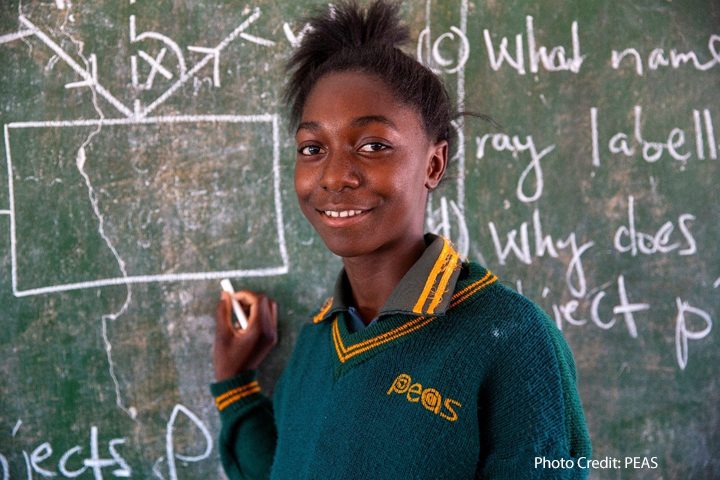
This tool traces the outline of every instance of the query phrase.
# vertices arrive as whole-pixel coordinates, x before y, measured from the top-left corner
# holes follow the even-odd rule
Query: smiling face
[[[420,115],[413,109],[397,101],[384,83],[374,77],[359,72],[342,72],[327,75],[317,82],[306,101],[296,137],[297,151],[295,170],[295,187],[301,209],[331,251],[344,258],[373,254],[401,254],[422,239],[427,191],[437,186],[447,164],[447,143],[430,141],[424,131]]]

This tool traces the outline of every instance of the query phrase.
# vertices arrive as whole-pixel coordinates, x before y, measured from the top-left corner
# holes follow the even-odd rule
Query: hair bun
[[[372,44],[396,47],[406,42],[409,38],[409,29],[400,23],[399,4],[383,0],[374,1],[366,10],[355,1],[345,2],[338,5],[331,5],[308,20],[311,29],[304,36],[300,46],[288,63],[288,69],[297,69],[295,74],[302,77],[307,76],[334,55],[346,49],[355,49]]]

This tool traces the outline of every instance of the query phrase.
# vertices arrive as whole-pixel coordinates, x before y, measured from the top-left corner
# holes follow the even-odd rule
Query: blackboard
[[[303,32],[302,18],[316,2],[161,1],[11,0],[0,5],[0,122],[3,126],[0,216],[0,478],[221,478],[215,438],[220,424],[206,385],[212,380],[213,313],[221,278],[232,277],[236,286],[263,291],[280,303],[280,342],[261,369],[260,382],[270,394],[306,317],[329,293],[341,262],[326,250],[297,208],[292,187],[294,144],[282,103],[283,65]],[[402,5],[414,41],[406,48],[443,77],[460,108],[490,114],[503,128],[469,116],[456,122],[461,141],[447,179],[428,204],[428,229],[449,236],[464,254],[487,265],[501,280],[536,301],[555,319],[573,350],[595,459],[618,458],[622,468],[593,468],[590,478],[718,478],[720,474],[720,350],[714,324],[720,315],[720,2],[714,1],[430,1]]]

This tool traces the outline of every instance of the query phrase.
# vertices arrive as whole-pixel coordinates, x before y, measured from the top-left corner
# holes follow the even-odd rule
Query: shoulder
[[[466,262],[455,289],[451,306],[447,313],[450,327],[455,329],[469,342],[476,342],[486,350],[493,351],[499,359],[521,358],[525,355],[543,354],[550,362],[556,359],[558,363],[575,366],[571,354],[561,332],[550,318],[534,301],[506,286],[484,267],[474,262]]]
[[[530,299],[503,284],[495,275],[478,263],[472,262],[465,262],[462,267],[461,275],[456,285],[451,306],[453,313],[463,317],[473,324],[477,320],[496,325],[503,325],[507,328],[515,328],[523,330],[530,328],[546,329],[550,325],[554,325],[546,313]]]

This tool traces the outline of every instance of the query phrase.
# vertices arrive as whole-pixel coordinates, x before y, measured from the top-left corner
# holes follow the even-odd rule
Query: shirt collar
[[[402,313],[426,316],[443,315],[448,308],[460,271],[461,260],[448,239],[432,234],[425,234],[425,240],[428,245],[423,254],[404,276],[391,294],[379,313],[379,317],[391,314]],[[316,323],[332,317],[340,311],[347,311],[352,304],[351,288],[344,267],[337,278],[333,297],[328,298],[321,309],[312,319]]]

